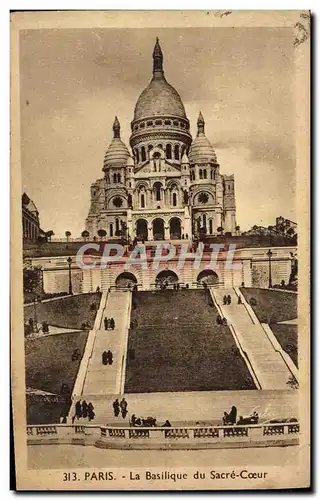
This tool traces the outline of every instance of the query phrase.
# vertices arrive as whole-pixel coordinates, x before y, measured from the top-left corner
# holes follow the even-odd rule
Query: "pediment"
[[[160,159],[158,160],[152,160],[141,166],[135,173],[135,177],[151,177],[156,176],[167,175],[171,173],[176,174],[180,174],[180,168],[177,166],[166,161],[167,160]]]

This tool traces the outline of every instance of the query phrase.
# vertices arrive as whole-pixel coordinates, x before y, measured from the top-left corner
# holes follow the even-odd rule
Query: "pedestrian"
[[[78,400],[75,405],[75,417],[76,417],[78,421],[79,419],[79,417],[80,419],[82,415],[82,411],[81,400]]]
[[[226,294],[225,296],[224,294],[223,301],[223,305],[226,305],[228,303],[227,298]]]
[[[105,350],[102,354],[102,364],[105,365],[109,364],[109,357],[107,352]]]
[[[176,285],[176,289],[179,290],[180,288],[180,286],[178,282]]]
[[[89,421],[93,420],[95,416],[94,409],[94,408],[91,402],[89,402],[87,410],[88,411],[88,415]]]
[[[238,299],[238,304],[242,304],[241,296],[239,294]]]
[[[229,416],[230,422],[232,424],[236,424],[237,414],[237,408],[234,406],[232,406]]]
[[[82,403],[82,410],[81,414],[82,418],[87,418],[88,414],[88,406],[85,400]]]
[[[112,365],[113,363],[113,355],[111,351],[109,349],[106,354],[107,354],[107,361],[109,365]]]
[[[230,306],[231,302],[231,297],[229,294],[227,297],[227,302]]]
[[[128,412],[127,409],[128,404],[127,403],[125,399],[126,398],[122,398],[121,403],[120,401],[120,405],[122,417],[124,420]]]
[[[117,417],[119,416],[120,410],[120,405],[118,399],[116,399],[113,403],[114,416]]]
[[[113,316],[110,320],[109,325],[110,323],[110,327],[113,331],[115,327],[115,322]]]
[[[104,326],[105,330],[108,330],[108,319],[106,316],[104,319]]]

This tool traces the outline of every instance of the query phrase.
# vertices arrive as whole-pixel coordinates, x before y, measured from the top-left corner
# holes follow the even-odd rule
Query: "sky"
[[[22,188],[34,201],[39,211],[41,226],[44,230],[53,230],[56,237],[62,237],[68,229],[74,237],[79,237],[84,228],[89,208],[91,183],[103,176],[102,170],[104,154],[112,138],[112,126],[115,114],[121,122],[121,137],[129,148],[130,126],[136,101],[152,77],[152,53],[156,37],[159,37],[164,57],[164,70],[167,81],[179,92],[191,124],[191,133],[195,138],[197,116],[201,110],[206,123],[205,131],[217,154],[221,174],[235,174],[237,221],[243,231],[255,225],[271,225],[279,215],[296,221],[295,136],[294,67],[293,28],[216,28],[70,29],[28,30],[20,32],[20,76]]]

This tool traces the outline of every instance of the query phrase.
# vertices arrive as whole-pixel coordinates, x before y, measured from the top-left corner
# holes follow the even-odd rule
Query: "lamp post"
[[[73,294],[72,287],[71,270],[72,259],[70,256],[67,260],[69,268],[69,295],[72,295]]]
[[[36,333],[37,333],[38,329],[37,324],[38,323],[37,316],[36,303],[37,305],[37,300],[36,296],[33,300],[34,309],[33,326],[33,332]]]
[[[273,254],[270,248],[267,253],[267,254],[269,261],[269,288],[272,288],[272,281],[271,264],[271,259]]]

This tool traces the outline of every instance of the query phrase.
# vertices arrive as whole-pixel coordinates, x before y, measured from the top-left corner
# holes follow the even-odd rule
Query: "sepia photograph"
[[[307,488],[310,482],[309,445],[309,286],[309,175],[310,11],[195,11],[191,12],[65,11],[61,12],[17,12],[11,14],[11,351],[12,392],[17,490],[222,490]]]

